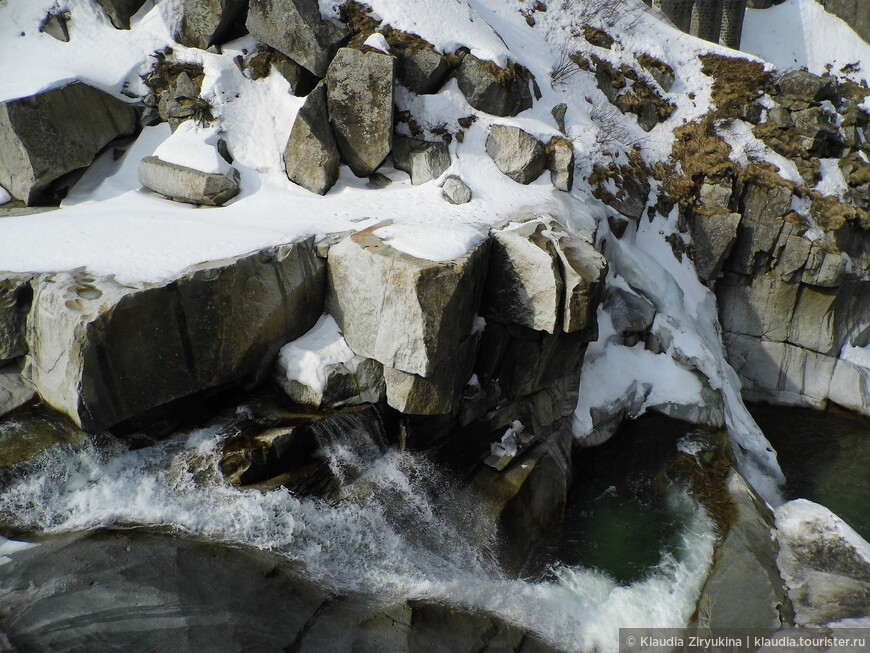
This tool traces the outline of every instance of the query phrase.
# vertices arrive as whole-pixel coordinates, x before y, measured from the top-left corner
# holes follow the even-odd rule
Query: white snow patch
[[[189,120],[180,124],[174,133],[159,145],[153,154],[164,161],[196,170],[206,173],[225,174],[230,171],[230,164],[221,157],[216,147],[221,137],[215,127],[202,127],[197,125],[195,121]]]
[[[822,543],[826,540],[840,540],[851,546],[864,561],[870,564],[870,544],[853,529],[834,513],[824,506],[805,499],[796,499],[783,504],[775,510],[776,529],[785,537],[787,542],[799,543],[803,545],[813,542]]]
[[[373,48],[388,54],[390,51],[390,47],[382,33],[373,33],[364,41],[363,45]]]
[[[520,444],[519,435],[525,431],[525,426],[518,420],[514,420],[499,441],[491,444],[491,454],[495,456],[512,458],[517,454]]]
[[[829,158],[820,159],[820,180],[814,189],[824,195],[842,197],[849,189],[848,185],[839,166],[839,159]]]
[[[851,363],[856,366],[868,369],[870,369],[870,345],[862,347],[856,347],[846,343],[843,347],[840,354],[840,359]]]
[[[14,560],[8,556],[18,551],[25,550],[39,545],[38,544],[8,539],[0,535],[0,565],[4,565]]]
[[[12,198],[10,194],[4,187],[0,186],[0,205],[4,204],[10,201]]]
[[[295,380],[319,393],[323,392],[326,381],[325,366],[342,363],[353,373],[362,359],[354,354],[347,344],[336,321],[332,316],[324,314],[306,334],[282,347],[278,357],[277,368],[281,376],[289,381]]]

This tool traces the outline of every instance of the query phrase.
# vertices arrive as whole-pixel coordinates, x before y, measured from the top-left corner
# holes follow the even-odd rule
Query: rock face
[[[322,18],[317,0],[250,0],[246,23],[247,30],[258,40],[274,48],[319,77],[323,78],[340,42],[346,37],[346,33],[341,27]]]
[[[436,179],[450,166],[450,157],[447,145],[442,142],[429,142],[397,135],[393,139],[393,159],[395,167],[406,172],[411,176],[412,184],[417,185]]]
[[[837,16],[843,20],[865,41],[870,43],[870,13],[868,13],[866,5],[862,0],[818,0],[827,11]]]
[[[247,4],[244,0],[182,0],[179,23],[174,37],[176,41],[186,46],[195,48],[206,49],[212,45],[221,43],[234,27],[236,22],[242,18]]]
[[[0,365],[9,360],[26,354],[25,329],[26,317],[31,305],[32,291],[30,284],[31,275],[27,275],[3,273],[0,277]]]
[[[342,48],[336,55],[326,74],[328,93],[328,104],[337,142],[343,158],[357,176],[367,176],[378,168],[392,148],[394,100],[394,80],[395,58],[389,55],[371,50],[362,51],[351,48]]]
[[[522,70],[511,64],[508,69],[502,69],[491,62],[479,59],[467,53],[454,73],[461,91],[470,105],[476,109],[497,116],[515,116],[532,106],[532,97],[529,87],[529,82]]]
[[[824,624],[845,619],[866,617],[870,608],[870,546],[842,520],[824,507],[806,500],[799,499],[785,504],[776,510],[777,539],[780,549],[777,564],[788,588],[788,594],[794,606],[796,625],[801,626]]]
[[[164,161],[154,155],[141,160],[138,166],[138,177],[143,186],[176,201],[200,205],[220,206],[240,193],[238,172],[231,167],[229,174],[208,173]]]
[[[101,430],[177,399],[232,382],[271,363],[280,346],[307,331],[322,312],[325,276],[324,263],[315,256],[311,240],[260,251],[237,259],[201,264],[166,285],[134,288],[109,279],[62,273],[39,279],[27,325],[28,373],[43,400],[87,430]]]
[[[547,153],[545,147],[537,139],[518,127],[499,125],[492,125],[486,143],[486,151],[501,172],[520,184],[529,184],[540,176],[547,164]]]
[[[144,5],[144,0],[97,0],[114,26],[118,29],[130,29],[130,18]]]
[[[105,145],[118,136],[132,134],[136,128],[136,113],[133,107],[105,93],[80,82],[73,83],[32,96],[0,103],[0,186],[5,188],[15,197],[29,204],[39,199],[41,193],[57,178],[67,173],[90,164],[96,155]]]
[[[32,400],[36,394],[32,387],[26,384],[21,377],[19,366],[16,362],[6,365],[0,364],[0,417]]]
[[[339,151],[329,121],[326,92],[325,86],[321,83],[308,95],[295,120],[283,156],[286,173],[290,180],[312,192],[324,195],[334,184],[338,178],[339,170]]]

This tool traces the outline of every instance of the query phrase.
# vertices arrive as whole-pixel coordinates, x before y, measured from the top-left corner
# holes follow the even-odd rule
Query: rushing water
[[[676,488],[635,495],[655,497],[649,505],[632,498],[631,490],[620,500],[625,521],[618,533],[607,521],[606,496],[587,502],[588,516],[582,518],[585,541],[599,540],[592,548],[579,546],[539,580],[506,579],[478,541],[476,506],[464,502],[456,482],[420,455],[386,448],[370,432],[372,425],[348,421],[341,432],[324,433],[321,444],[341,484],[343,500],[331,502],[294,496],[283,487],[267,492],[237,489],[224,482],[217,465],[224,434],[220,425],[178,434],[153,446],[133,451],[113,439],[90,439],[53,446],[6,473],[0,489],[0,521],[12,534],[86,532],[108,526],[146,525],[228,544],[242,544],[272,551],[301,564],[308,576],[325,588],[369,594],[386,603],[412,598],[424,598],[493,612],[569,650],[615,650],[619,626],[680,626],[689,618],[710,564],[715,539],[712,525],[702,510]],[[615,544],[629,532],[629,523],[637,518],[653,529],[660,516],[670,521],[661,537],[623,540],[617,547],[633,561],[628,572],[603,562],[592,553]],[[581,512],[576,495],[571,509]],[[645,550],[632,557],[633,548]]]
[[[752,408],[753,415],[768,439],[778,452],[779,460],[787,480],[784,490],[788,499],[805,498],[825,506],[843,519],[865,539],[870,539],[870,419],[836,408],[820,411],[810,409],[757,406]]]

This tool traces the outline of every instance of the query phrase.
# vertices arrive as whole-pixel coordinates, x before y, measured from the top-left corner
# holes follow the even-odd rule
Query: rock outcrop
[[[373,50],[359,50],[352,48],[343,48],[336,55],[326,73],[328,105],[338,146],[343,158],[358,177],[367,176],[377,169],[392,149],[394,98],[394,83],[395,57]]]
[[[283,156],[286,174],[290,180],[312,192],[323,195],[334,185],[338,178],[340,157],[338,148],[329,121],[326,87],[321,83],[307,96],[295,119]]]
[[[230,167],[228,174],[216,173],[209,173],[165,161],[155,156],[149,156],[141,160],[138,166],[138,177],[143,186],[175,201],[199,205],[220,206],[240,193],[238,172]]]
[[[139,287],[124,286],[113,279],[66,273],[39,277],[27,325],[28,375],[44,401],[67,416],[90,432],[104,429],[173,401],[212,388],[232,383],[253,372],[265,373],[282,344],[308,331],[322,312],[325,276],[324,263],[315,256],[311,239],[258,252],[234,259],[197,265],[178,278],[162,285]]]
[[[16,198],[29,204],[37,201],[54,181],[63,175],[90,164],[101,149],[118,136],[132,134],[136,128],[136,112],[133,107],[101,91],[79,81],[35,95],[0,103],[0,186],[5,188]]]

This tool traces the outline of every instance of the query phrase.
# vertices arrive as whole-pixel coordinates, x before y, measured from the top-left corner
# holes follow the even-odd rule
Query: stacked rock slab
[[[44,401],[87,430],[101,430],[179,398],[236,381],[271,364],[280,346],[307,331],[322,312],[325,276],[324,264],[315,256],[312,239],[263,250],[242,257],[195,266],[180,277],[162,285],[130,287],[112,279],[65,273],[44,276],[34,281],[35,295],[27,324],[28,374]]]
[[[132,134],[136,128],[136,113],[133,107],[80,81],[35,95],[0,103],[0,186],[5,188],[16,198],[29,204],[37,200],[51,183],[63,175],[90,164],[98,152],[108,143],[119,136]]]

